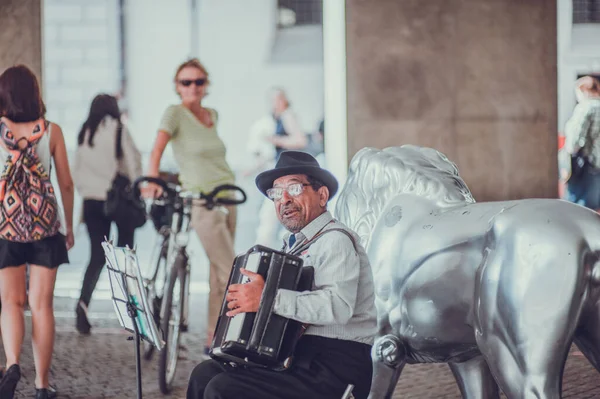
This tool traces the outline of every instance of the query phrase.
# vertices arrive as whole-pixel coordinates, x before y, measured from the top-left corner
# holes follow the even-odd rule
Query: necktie
[[[289,240],[289,248],[292,248],[296,241],[296,239],[295,234],[291,234],[293,235],[290,235]]]

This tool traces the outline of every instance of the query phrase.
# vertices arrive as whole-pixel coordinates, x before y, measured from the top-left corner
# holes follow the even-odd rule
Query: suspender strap
[[[354,238],[349,232],[344,229],[340,228],[333,228],[326,230],[322,230],[309,241],[301,245],[289,253],[293,255],[297,255],[307,249],[319,239],[324,235],[330,232],[338,231],[346,235],[351,241],[353,245],[355,251],[358,252],[356,243]]]

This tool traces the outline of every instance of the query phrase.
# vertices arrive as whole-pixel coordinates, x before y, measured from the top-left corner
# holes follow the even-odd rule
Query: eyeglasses
[[[184,86],[187,87],[191,85],[193,82],[196,86],[200,87],[205,85],[207,80],[206,78],[199,78],[201,79],[189,80],[187,79],[179,80],[179,83]]]
[[[310,184],[295,183],[285,187],[275,187],[271,188],[266,191],[268,198],[274,201],[281,199],[283,196],[285,190],[290,196],[295,197],[299,196],[303,191],[305,186],[310,186]]]

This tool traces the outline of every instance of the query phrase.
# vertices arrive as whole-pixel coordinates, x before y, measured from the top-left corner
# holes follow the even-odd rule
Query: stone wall
[[[536,197],[557,197],[557,134],[556,3],[549,1],[525,0],[347,0],[348,151],[351,158],[361,147],[371,146],[380,148],[405,144],[431,146],[443,152],[458,165],[461,173],[478,201]]]
[[[120,87],[120,76],[119,69],[120,61],[118,0],[45,0],[43,17],[44,33],[44,51],[45,99],[48,109],[48,118],[61,125],[65,134],[68,148],[74,148],[76,135],[88,112],[91,101],[95,95],[102,92],[116,94]]]

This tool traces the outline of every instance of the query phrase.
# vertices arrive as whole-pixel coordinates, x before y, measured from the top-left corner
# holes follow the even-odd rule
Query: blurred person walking
[[[106,214],[106,206],[107,194],[116,178],[125,177],[125,182],[130,183],[142,174],[141,156],[126,125],[122,123],[121,114],[116,97],[106,94],[99,94],[92,101],[88,116],[79,131],[74,172],[75,185],[83,200],[83,221],[87,228],[90,240],[90,259],[84,275],[80,297],[76,309],[76,329],[83,334],[90,334],[91,325],[87,316],[87,309],[105,263],[104,252],[101,243],[109,236],[113,219]],[[118,231],[118,246],[133,248],[135,227],[128,218],[121,220],[115,220]]]
[[[575,90],[578,102],[571,117],[565,126],[565,150],[571,157],[571,168],[567,183],[567,200],[576,203],[597,211],[600,210],[600,82],[593,77],[585,76],[575,81]]]
[[[273,91],[273,113],[276,124],[274,134],[266,139],[274,145],[276,154],[275,163],[282,152],[288,150],[302,150],[307,146],[308,142],[307,137],[302,128],[296,115],[292,109],[290,102],[284,90],[276,87]]]
[[[261,167],[265,170],[273,167],[282,152],[288,150],[305,150],[308,143],[308,139],[300,124],[296,115],[292,109],[286,93],[282,88],[275,88],[271,90],[272,112],[274,123],[274,129],[270,135],[264,136],[263,140],[265,140],[274,146],[274,156],[270,162],[262,162]],[[279,222],[270,200],[265,197],[259,212],[259,225],[257,229],[257,233],[256,243],[273,248],[279,248],[282,242],[281,237],[284,232]],[[256,143],[251,145],[252,147],[259,146]]]
[[[55,321],[53,311],[53,294],[58,266],[69,261],[67,250],[73,246],[72,218],[74,191],[62,130],[58,125],[45,120],[45,107],[41,98],[37,78],[26,66],[20,65],[7,69],[0,77],[0,162],[5,165],[0,180],[0,292],[2,307],[0,321],[7,368],[0,384],[0,399],[12,398],[21,375],[19,360],[25,330],[24,311],[26,300],[26,265],[29,265],[29,286],[27,302],[31,311],[33,351],[36,374],[35,381],[36,399],[55,398],[57,393],[49,384],[49,373],[54,344]],[[56,174],[61,193],[62,209],[58,202],[50,178],[52,159],[56,168]]]
[[[261,117],[254,122],[249,129],[248,145],[248,151],[252,155],[253,161],[252,165],[244,173],[245,176],[256,174],[273,167],[281,152],[285,150],[305,150],[309,144],[308,135],[303,132],[301,127],[295,114],[290,108],[290,104],[284,91],[279,88],[274,88],[269,93],[269,101],[270,113]]]
[[[177,68],[174,78],[175,89],[181,100],[180,104],[170,105],[164,112],[150,157],[147,175],[153,177],[159,177],[160,162],[167,144],[171,143],[174,157],[179,167],[180,173],[179,178],[184,189],[190,191],[208,193],[218,186],[224,184],[235,184],[235,175],[226,160],[226,148],[217,131],[218,115],[217,111],[202,104],[210,82],[208,72],[198,59],[194,58],[183,63]],[[205,354],[210,346],[230,272],[235,257],[234,243],[237,215],[236,206],[226,206],[227,214],[216,208],[210,209],[200,206],[194,206],[192,210],[191,222],[210,261],[209,282],[210,289],[207,334]],[[160,197],[161,187],[150,183],[143,191],[147,197]]]

